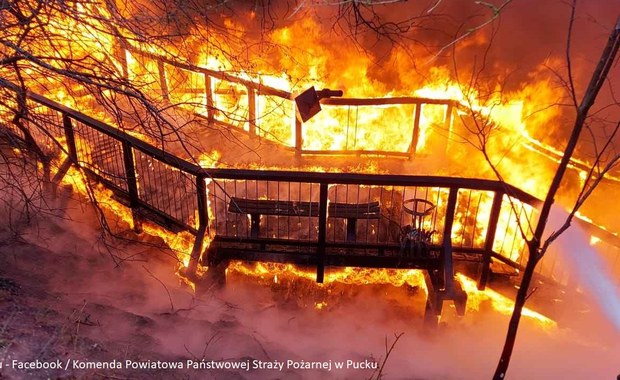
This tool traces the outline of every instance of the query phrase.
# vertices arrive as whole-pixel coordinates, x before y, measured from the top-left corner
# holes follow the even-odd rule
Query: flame
[[[314,305],[317,310],[322,310],[328,306],[327,302],[323,301],[322,302],[318,302]]]
[[[164,73],[154,59],[121,49],[115,36],[120,33],[136,49],[200,67],[227,72],[235,77],[295,94],[309,87],[344,89],[347,97],[414,96],[435,99],[451,99],[459,104],[453,124],[447,126],[446,106],[424,105],[420,110],[420,128],[414,148],[412,121],[416,111],[413,105],[324,107],[323,111],[304,125],[301,136],[296,136],[296,118],[294,104],[289,97],[263,94],[233,81],[211,78],[214,118],[251,133],[248,119],[250,104],[254,101],[257,112],[256,126],[258,135],[288,146],[294,146],[297,137],[301,137],[303,150],[329,150],[405,152],[412,151],[433,155],[433,141],[444,138],[451,144],[472,129],[493,127],[489,160],[496,164],[507,181],[539,197],[545,193],[552,169],[562,152],[543,141],[535,127],[551,125],[559,118],[559,108],[547,106],[557,103],[562,93],[539,73],[533,73],[523,88],[508,92],[499,87],[483,91],[457,82],[446,67],[433,67],[423,76],[412,75],[417,69],[408,59],[398,59],[404,52],[396,47],[391,54],[397,69],[382,68],[392,74],[391,78],[379,78],[372,57],[358,54],[355,45],[343,43],[324,43],[324,28],[316,18],[307,17],[282,27],[276,27],[263,38],[281,48],[267,51],[249,65],[231,60],[235,46],[214,36],[211,43],[202,42],[200,36],[212,35],[206,26],[195,25],[182,43],[150,43],[117,23],[106,10],[94,4],[75,3],[76,10],[88,23],[53,11],[45,24],[56,38],[39,40],[33,47],[39,55],[61,58],[49,61],[58,69],[66,69],[62,62],[74,60],[91,66],[95,74],[107,75],[106,68],[120,75],[125,60],[131,83],[157,105],[164,103],[164,86],[169,88],[168,100],[198,113],[208,114],[205,75],[164,64]],[[117,127],[116,119],[93,101],[93,96],[81,86],[32,65],[23,69],[27,81],[61,103]],[[504,197],[493,249],[514,261],[520,260],[524,245],[523,233],[528,238],[533,211],[516,200]],[[425,287],[420,271],[379,271],[354,268],[326,273],[326,282],[358,283],[376,283]],[[472,239],[472,246],[481,246],[487,233],[485,217],[491,213],[492,197],[481,193],[475,214],[481,217],[471,224],[473,209],[458,209],[451,237],[454,241]],[[142,227],[146,233],[160,237],[176,252],[182,266],[187,266],[194,238],[188,233],[174,234],[146,221]],[[274,281],[286,273],[314,280],[314,274],[289,265],[258,264],[251,269],[245,264],[235,263],[230,269],[249,275],[272,276]],[[93,194],[102,207],[133,227],[131,210],[114,200],[112,192],[96,185]],[[507,312],[511,307],[507,300],[494,291],[477,292],[466,277],[459,275],[459,279],[472,299],[487,299],[500,311]],[[77,192],[88,197],[88,189],[81,172],[72,168],[62,182],[72,184]],[[250,35],[241,24],[226,18],[225,25],[230,37],[250,40]],[[468,162],[477,176],[493,176],[482,158],[469,155]],[[220,166],[220,153],[201,154],[197,161],[203,167]],[[343,170],[376,173],[384,171],[372,163]],[[145,131],[126,131],[145,141],[153,143],[154,138]],[[118,11],[130,17],[141,6],[139,2]],[[344,169],[315,166],[302,169],[316,171],[336,171]],[[81,143],[80,155],[89,156],[91,147]],[[438,209],[446,203],[447,193],[438,195]],[[454,146],[452,151],[458,162],[461,146]],[[541,315],[531,312],[533,318],[550,325]],[[585,160],[575,160],[573,168],[589,164]],[[268,167],[250,163],[251,168],[267,169]],[[506,148],[514,148],[511,154],[505,155]]]
[[[219,54],[214,54],[210,46],[202,45],[188,36],[187,45],[195,48],[196,60],[181,56],[178,46],[172,45],[165,48],[136,39],[127,40],[141,51],[167,57],[178,55],[180,61],[193,61],[199,66],[222,71],[233,71],[236,77],[295,93],[312,85],[319,87],[344,88],[348,97],[399,96],[418,96],[437,99],[453,99],[491,118],[497,123],[519,135],[525,136],[521,115],[524,97],[532,94],[501,94],[481,102],[476,91],[464,88],[450,78],[450,72],[444,67],[432,68],[427,80],[398,78],[401,83],[395,88],[368,75],[374,64],[369,56],[345,61],[334,57],[341,56],[359,57],[354,47],[346,45],[322,45],[311,39],[306,43],[308,35],[322,35],[320,23],[310,16],[291,25],[275,29],[267,36],[273,44],[300,46],[294,59],[273,53],[271,61],[264,62],[263,67],[256,63],[245,70]],[[412,147],[412,120],[415,107],[411,105],[370,106],[328,107],[304,126],[302,139],[304,150],[355,150],[407,152],[411,149],[430,154],[428,140],[449,133],[445,130],[446,106],[423,105],[416,147]],[[261,135],[286,145],[294,145],[295,117],[293,104],[290,100],[274,96],[253,94],[243,85],[225,80],[212,78],[215,118],[249,131],[248,113],[250,97],[254,98],[259,116],[255,121]],[[59,32],[75,32],[79,37],[57,50],[57,54],[78,55],[93,51],[103,54],[118,49],[118,43],[103,25],[99,28],[84,28],[78,21],[62,19],[51,26]],[[199,113],[206,113],[206,97],[204,93],[204,77],[198,73],[166,65],[164,74],[172,103],[184,105]],[[151,93],[161,93],[162,87],[158,64],[152,59],[125,51],[124,55],[132,83]],[[241,38],[246,37],[244,27],[231,20],[226,20],[230,32]],[[80,104],[62,92],[58,92],[55,97],[64,104],[76,107]],[[80,7],[86,16],[109,17],[106,13],[87,7]],[[99,60],[109,59],[121,67],[117,57],[94,55]],[[197,24],[195,36],[203,35],[203,27]],[[545,120],[538,112],[537,123]],[[273,73],[273,66],[279,67],[280,73]],[[225,47],[225,41],[217,41]],[[330,73],[338,73],[337,79]]]
[[[423,272],[419,270],[393,270],[346,267],[341,269],[337,269],[326,272],[323,285],[316,282],[315,286],[319,288],[328,287],[334,283],[365,285],[387,285],[397,287],[405,285],[420,288],[427,294],[427,289],[425,284]],[[238,273],[253,278],[257,278],[267,282],[277,283],[282,278],[300,278],[314,282],[317,274],[312,270],[306,270],[291,264],[257,263],[250,263],[235,261],[230,264],[227,273]],[[494,311],[504,315],[511,315],[514,308],[514,301],[503,295],[489,288],[482,291],[478,290],[476,282],[472,279],[458,272],[456,278],[468,296],[467,309],[470,313],[480,311],[482,304],[489,303]],[[557,322],[529,308],[523,308],[523,316],[533,321],[542,328],[548,330],[557,328]],[[328,302],[323,300],[314,302],[313,307],[318,310],[323,310],[328,306]]]
[[[72,186],[73,190],[85,197],[90,198],[91,194],[93,198],[97,200],[97,205],[109,216],[114,216],[120,221],[125,223],[129,228],[134,229],[134,221],[131,209],[114,199],[113,192],[100,184],[91,185],[87,184],[84,173],[72,166],[63,178],[61,183]],[[145,220],[142,224],[143,233],[161,238],[166,245],[177,255],[179,262],[179,270],[188,266],[191,253],[193,248],[195,237],[190,233],[186,231],[182,231],[178,233],[171,232],[155,224]],[[203,243],[203,251],[211,241],[208,237]],[[207,268],[200,268],[201,273]]]
[[[502,142],[496,153],[519,141],[527,149],[537,142],[527,130],[523,115],[541,126],[557,116],[557,108],[542,109],[558,98],[557,91],[544,79],[533,80],[521,89],[510,93],[496,89],[481,97],[478,89],[456,83],[448,69],[442,66],[430,68],[426,76],[406,75],[416,71],[408,59],[402,59],[403,50],[395,48],[390,58],[395,62],[395,69],[390,70],[394,78],[379,78],[374,74],[376,65],[371,56],[362,55],[350,44],[321,43],[326,36],[318,18],[309,15],[288,25],[275,28],[263,37],[282,50],[267,50],[247,64],[232,59],[233,55],[221,53],[235,50],[230,38],[219,40],[217,33],[212,36],[214,43],[205,43],[199,36],[214,34],[205,25],[195,24],[181,43],[148,42],[124,28],[103,7],[79,3],[76,10],[88,23],[53,12],[49,27],[55,34],[70,36],[49,46],[43,42],[36,50],[53,52],[55,57],[92,60],[94,67],[104,66],[103,62],[112,62],[115,70],[121,71],[122,59],[126,60],[130,82],[157,102],[162,100],[162,77],[169,90],[170,101],[190,108],[199,113],[206,113],[205,79],[203,74],[165,64],[163,74],[155,59],[124,50],[119,55],[119,41],[114,38],[119,33],[137,50],[186,63],[230,73],[240,79],[249,80],[296,94],[310,86],[344,89],[347,97],[414,96],[437,99],[451,99],[489,119],[500,131],[498,139]],[[369,151],[434,153],[431,141],[448,137],[453,131],[446,124],[446,106],[432,105],[422,106],[416,147],[412,147],[413,141],[412,122],[416,107],[412,105],[360,106],[326,106],[323,111],[303,126],[302,148],[308,150],[365,150]],[[215,118],[249,131],[248,113],[251,99],[255,100],[258,117],[255,121],[260,135],[289,146],[295,145],[295,117],[292,99],[265,94],[258,95],[242,84],[212,77],[211,82]],[[114,125],[114,118],[103,111],[83,106],[85,98],[68,93],[64,88],[51,93],[59,101]],[[539,196],[545,189],[545,182],[518,169],[505,172],[507,180]],[[239,21],[224,18],[228,37],[251,39],[249,31]],[[128,18],[141,12],[140,6],[128,6],[117,11]],[[523,166],[514,160],[504,166],[518,168]],[[58,89],[58,79],[44,77],[36,80],[55,80]],[[72,92],[81,92],[80,86],[73,86]],[[484,35],[479,34],[475,37],[484,39]],[[539,104],[535,110],[530,104]]]
[[[476,282],[470,278],[460,273],[455,276],[468,296],[467,303],[467,311],[479,311],[483,303],[490,303],[493,309],[499,313],[506,315],[511,315],[515,306],[514,301],[503,295],[489,288],[482,291],[478,290]],[[547,330],[557,329],[557,322],[541,314],[526,307],[527,308],[523,308],[522,315],[527,318],[536,322],[541,327]]]
[[[422,271],[413,269],[409,270],[392,270],[348,267],[337,270],[330,270],[325,273],[323,284],[316,283],[320,287],[333,283],[366,285],[373,284],[384,284],[399,287],[406,284],[412,287],[419,287],[426,289],[424,278]],[[237,272],[247,276],[256,277],[264,279],[273,279],[274,283],[278,277],[282,278],[287,276],[301,278],[312,281],[316,281],[316,272],[309,270],[305,270],[292,264],[287,264],[265,263],[260,262],[254,263],[249,263],[238,261],[232,261],[228,267],[228,271]]]

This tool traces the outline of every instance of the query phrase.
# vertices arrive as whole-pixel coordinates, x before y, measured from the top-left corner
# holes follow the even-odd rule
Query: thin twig
[[[143,265],[142,268],[153,278],[160,283],[165,290],[168,296],[169,301],[170,303],[171,311],[174,312],[175,310],[172,298],[170,293],[166,285],[158,278],[147,268]]]

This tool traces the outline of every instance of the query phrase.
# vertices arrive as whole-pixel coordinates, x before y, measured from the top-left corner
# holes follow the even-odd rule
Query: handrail
[[[449,105],[458,106],[462,103],[452,99],[441,99],[420,97],[402,96],[396,97],[368,98],[348,98],[344,97],[336,98],[329,98],[321,99],[321,104],[337,106],[366,106],[389,105],[399,105],[412,104],[417,105],[422,104]]]
[[[336,153],[341,155],[362,154],[377,154],[385,156],[406,157],[411,158],[415,155],[420,134],[420,128],[421,106],[426,105],[439,105],[446,106],[444,126],[451,129],[453,109],[464,107],[461,103],[452,99],[438,99],[409,96],[399,96],[376,98],[327,98],[319,100],[322,105],[333,107],[350,107],[391,105],[395,106],[412,105],[416,106],[411,122],[411,143],[406,151],[401,151],[369,149],[347,149],[334,151],[330,149],[304,149],[302,136],[304,124],[296,114],[295,94],[249,79],[242,78],[222,71],[218,71],[172,59],[162,55],[144,51],[133,46],[128,42],[121,39],[120,46],[128,52],[157,62],[157,69],[163,98],[170,101],[170,92],[166,77],[165,64],[169,66],[199,74],[204,76],[204,93],[206,104],[207,119],[211,122],[220,124],[228,128],[236,128],[224,120],[220,120],[215,116],[214,97],[212,86],[212,78],[225,81],[246,87],[248,99],[247,121],[249,125],[249,135],[259,135],[257,122],[260,118],[257,108],[257,96],[275,96],[291,102],[295,109],[290,133],[294,138],[293,146],[297,154],[332,154]],[[128,75],[129,71],[126,57],[121,57],[124,75]]]
[[[257,95],[266,95],[277,96],[284,99],[291,100],[295,99],[294,93],[234,75],[221,71],[214,70],[199,66],[174,60],[167,57],[138,49],[130,45],[126,45],[126,49],[131,53],[138,54],[150,59],[163,62],[169,65],[185,70],[207,75],[217,79],[239,84],[257,90]],[[325,105],[344,106],[362,106],[385,105],[410,104],[425,104],[452,105],[457,106],[462,104],[456,100],[447,98],[432,98],[409,96],[396,96],[392,97],[368,98],[350,98],[346,97],[328,98],[320,99],[321,103]]]
[[[216,168],[203,168],[147,143],[117,128],[108,125],[80,112],[37,94],[28,91],[27,96],[38,102],[62,113],[70,115],[74,119],[90,126],[106,134],[127,142],[134,147],[171,166],[196,176],[205,176],[213,178],[230,179],[264,180],[298,182],[308,182],[309,178],[313,182],[331,184],[357,184],[383,186],[393,185],[426,186],[438,186],[442,187],[492,191],[501,191],[521,201],[537,207],[542,201],[534,196],[510,184],[495,180],[455,177],[371,174],[353,173],[331,173],[277,170],[259,170]],[[0,78],[0,85],[15,89],[14,85]]]
[[[542,201],[534,196],[512,185],[496,180],[479,179],[473,178],[406,175],[397,175],[350,173],[332,173],[277,170],[257,170],[212,168],[204,170],[211,178],[230,179],[263,180],[295,182],[310,182],[324,184],[354,184],[382,186],[414,186],[439,187],[503,192],[523,202],[535,207],[539,206]]]
[[[109,125],[80,112],[70,108],[57,102],[27,90],[26,96],[49,108],[70,116],[74,120],[81,122],[107,135],[128,143],[133,147],[138,149],[171,166],[194,175],[201,175],[205,173],[203,168],[180,158],[163,150],[145,142],[117,128]],[[18,87],[0,77],[0,85],[17,91]]]
[[[242,85],[257,90],[259,95],[270,95],[280,97],[284,99],[293,100],[294,98],[293,93],[250,80],[241,78],[222,71],[218,71],[195,65],[176,61],[163,56],[137,49],[129,44],[124,47],[131,53],[139,54],[151,59],[164,62],[165,63],[178,68],[210,76],[220,80],[224,80]]]
[[[325,227],[327,215],[328,189],[330,185],[435,187],[448,190],[450,206],[445,216],[444,236],[449,240],[452,222],[455,218],[455,203],[459,189],[477,190],[495,192],[496,209],[488,223],[496,225],[499,212],[499,205],[504,194],[536,207],[541,203],[539,199],[511,185],[495,180],[453,177],[348,173],[334,173],[216,168],[203,168],[156,147],[112,126],[32,92],[26,92],[27,97],[44,106],[61,113],[70,158],[73,163],[84,167],[90,175],[129,198],[131,209],[144,208],[160,217],[195,234],[197,238],[194,246],[190,268],[194,270],[201,255],[202,241],[209,225],[209,212],[205,179],[235,180],[318,184],[320,188],[319,236],[317,241],[318,247],[319,278],[322,278],[326,243]],[[185,220],[180,220],[171,205],[164,206],[156,203],[150,203],[149,197],[140,195],[136,178],[137,163],[133,153],[136,149],[147,155],[183,172],[193,177],[192,195],[198,215],[198,228],[192,226]],[[71,121],[76,121],[116,140],[121,146],[121,157],[114,157],[122,161],[125,169],[124,186],[120,187],[109,180],[105,176],[82,165],[75,146],[75,126]],[[452,268],[452,244],[444,240],[443,250],[447,252],[442,259],[446,268]],[[488,264],[493,253],[491,243],[495,237],[494,231],[486,236],[486,246],[483,254]],[[19,88],[10,82],[0,79],[0,85],[18,92]],[[90,162],[84,164],[96,167],[96,163]],[[173,188],[176,184],[164,184]],[[144,178],[147,173],[139,173]],[[138,214],[134,212],[134,218],[138,218]],[[96,145],[91,149],[96,150]]]

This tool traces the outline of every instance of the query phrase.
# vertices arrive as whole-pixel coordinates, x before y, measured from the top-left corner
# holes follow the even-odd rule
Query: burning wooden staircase
[[[362,267],[424,270],[428,290],[427,319],[436,322],[445,300],[454,301],[458,313],[464,313],[466,296],[455,278],[455,264],[470,263],[479,274],[479,288],[484,288],[489,278],[493,260],[518,269],[521,264],[513,260],[516,251],[523,257],[523,245],[510,221],[513,206],[531,218],[539,201],[534,197],[512,186],[496,181],[448,177],[358,174],[203,168],[160,149],[122,131],[34,93],[27,93],[29,110],[23,118],[23,125],[50,156],[61,161],[53,179],[58,182],[72,165],[79,167],[91,178],[113,192],[117,198],[131,208],[135,227],[139,228],[141,220],[148,219],[172,231],[187,231],[196,236],[187,273],[191,276],[201,263],[209,266],[209,276],[222,279],[229,260],[267,261],[299,264],[315,268],[317,281],[322,282],[327,267]],[[25,139],[24,133],[10,123],[11,115],[4,113],[2,129],[14,137]],[[11,83],[1,82],[2,88],[18,91]],[[212,240],[205,252],[201,249],[207,236]],[[424,211],[411,203],[427,205]]]

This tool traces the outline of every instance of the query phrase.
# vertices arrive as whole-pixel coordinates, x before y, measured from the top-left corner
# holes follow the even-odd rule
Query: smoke
[[[326,309],[318,311],[310,307],[294,307],[282,303],[282,298],[247,281],[243,283],[231,282],[225,296],[227,300],[240,308],[235,316],[243,328],[256,334],[272,358],[282,359],[290,357],[308,360],[338,360],[372,358],[381,362],[385,357],[385,343],[392,344],[396,334],[404,333],[385,364],[385,379],[489,379],[497,362],[505,334],[508,317],[499,315],[491,310],[470,313],[461,318],[456,317],[453,310],[446,303],[441,325],[435,330],[423,327],[419,309],[415,305],[421,300],[413,294],[394,303],[388,297],[400,292],[399,288],[386,288],[376,293],[358,286],[354,296],[344,296]],[[522,321],[508,379],[598,379],[613,378],[618,374],[617,359],[620,347],[601,343],[592,337],[589,332],[560,328],[547,331],[526,318]],[[369,378],[370,372],[348,372],[313,374],[300,372],[301,378]]]
[[[555,243],[560,254],[567,262],[584,292],[598,303],[601,311],[612,324],[619,333],[620,331],[620,288],[609,270],[609,264],[604,261],[600,252],[590,245],[590,235],[577,225],[573,225],[570,229],[560,236]],[[549,221],[549,231],[555,230],[566,220],[568,213],[558,206],[552,210]]]
[[[481,305],[481,310],[459,318],[447,302],[438,330],[423,327],[424,293],[408,287],[342,285],[315,291],[301,280],[284,285],[284,280],[270,286],[249,278],[230,276],[227,287],[221,292],[206,291],[193,295],[174,275],[174,262],[158,251],[127,243],[109,249],[137,260],[116,267],[106,253],[97,250],[99,236],[95,214],[71,204],[65,219],[45,218],[25,239],[47,249],[9,247],[19,258],[1,254],[1,276],[19,279],[25,300],[32,280],[45,287],[45,292],[37,291],[33,303],[44,310],[37,313],[37,322],[50,326],[57,322],[61,328],[43,330],[61,334],[60,339],[44,336],[35,341],[28,341],[28,329],[20,341],[24,350],[32,348],[32,352],[18,353],[21,359],[34,359],[44,342],[53,342],[42,349],[51,357],[104,361],[125,359],[136,360],[183,360],[203,357],[209,360],[245,360],[249,358],[267,361],[383,361],[396,334],[403,333],[387,361],[383,373],[385,379],[455,380],[489,378],[493,372],[504,339],[508,317],[495,313],[489,305]],[[610,337],[616,337],[592,315],[584,331],[561,327],[547,331],[526,317],[522,322],[509,374],[510,379],[595,379],[614,378],[618,373],[617,360],[620,350],[616,342],[602,341],[590,333],[595,328]],[[306,379],[333,378],[370,378],[373,370],[350,369],[337,372],[296,370],[204,373],[190,370],[172,373],[140,372],[121,373],[105,372],[106,376],[135,378],[212,376],[216,378],[256,379],[277,378]],[[321,311],[314,307],[316,301],[328,301]],[[582,238],[565,243],[574,245],[588,241]],[[9,332],[14,330],[14,323],[5,322]],[[76,377],[87,377],[84,372],[75,371]],[[78,326],[73,323],[77,318],[84,323]],[[70,348],[61,345],[70,340]]]

